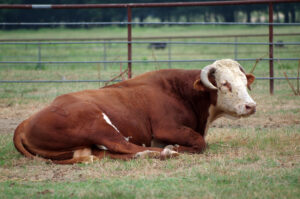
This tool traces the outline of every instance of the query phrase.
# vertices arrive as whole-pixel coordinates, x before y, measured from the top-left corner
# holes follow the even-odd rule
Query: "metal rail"
[[[4,4],[0,5],[0,9],[77,9],[82,8],[80,9],[97,8],[134,8],[157,7],[174,7],[201,6],[210,6],[233,5],[241,5],[258,4],[281,3],[288,3],[299,2],[299,0],[236,0],[232,1],[221,1],[199,2],[187,2],[153,3],[138,3],[116,4],[52,4],[54,5],[48,4],[40,4],[34,5],[16,4],[10,5],[12,4]]]
[[[147,44],[151,43],[164,44],[177,44],[196,45],[200,44],[205,45],[274,45],[278,44],[287,45],[300,45],[300,42],[278,42],[274,43],[262,42],[181,42],[173,41],[175,42],[169,41],[119,41],[98,41],[88,42],[82,41],[84,42],[0,42],[0,45],[37,45],[66,44]]]
[[[96,83],[101,82],[99,83],[115,82],[119,82],[122,80],[0,80],[0,83]],[[286,78],[284,77],[274,77],[271,79],[276,80],[286,80]],[[271,78],[263,77],[256,77],[256,80],[268,80]],[[289,80],[298,80],[298,77],[289,77]]]
[[[205,38],[225,38],[246,37],[265,37],[270,35],[268,34],[230,34],[228,35],[202,35],[182,36],[163,36],[143,37],[132,37],[132,40],[149,40],[153,39],[154,40],[161,40],[166,39],[170,40],[179,39],[184,39]],[[102,41],[109,40],[107,41],[123,40],[127,40],[127,38],[123,37],[106,37],[100,38],[96,37],[98,38],[37,38],[17,39],[0,39],[0,42],[17,42],[38,41],[96,41],[100,40]],[[300,33],[275,33],[272,35],[277,36],[300,36]]]
[[[183,63],[188,62],[213,62],[217,60],[215,59],[196,59],[194,60],[146,60],[148,61],[142,60],[134,60],[114,61],[0,61],[0,64],[73,64],[77,63],[86,64],[107,63],[114,63],[118,64],[123,63],[154,63],[159,62],[157,63],[172,62],[179,62]],[[297,61],[300,59],[298,58],[272,58],[272,60],[287,61]],[[252,58],[241,58],[237,59],[234,60],[238,61],[255,61],[258,59]],[[271,58],[262,58],[261,61],[270,61]]]
[[[232,55],[232,52],[201,52],[201,55],[209,55],[213,56],[220,55],[224,56],[228,55]],[[42,56],[43,59],[47,60],[47,58],[52,58],[50,59],[57,58],[62,58],[66,59],[68,56],[68,58],[72,58],[75,56],[69,55],[47,55],[47,54]],[[25,54],[18,54],[18,58],[37,58],[37,55],[35,55],[29,54],[31,55]],[[77,58],[81,57],[84,58],[99,58],[99,56],[95,55],[90,55],[82,54],[80,55],[76,55]],[[299,50],[284,50],[285,53],[299,53]],[[238,54],[241,55],[249,55],[249,52],[247,51],[238,51]],[[263,51],[255,51],[256,56],[257,55],[261,55],[267,52]],[[176,53],[172,53],[172,57],[173,55],[177,56],[181,56],[183,54],[179,52]],[[200,54],[196,53],[189,53],[189,56],[194,56],[196,57]],[[150,54],[148,53],[139,53],[139,56],[147,56]],[[14,58],[17,56],[13,55],[9,55],[11,56],[6,56],[3,58]],[[120,53],[119,55],[120,57],[124,57],[128,54],[122,53]],[[106,56],[106,53],[104,58],[103,56],[103,60],[104,59],[108,57],[115,58],[115,56]],[[88,47],[80,47],[78,48],[85,49],[90,48]],[[48,45],[47,49],[51,49],[53,47],[49,47]],[[71,49],[68,47],[64,48],[67,49]],[[236,58],[235,60],[239,59],[240,58]]]
[[[0,83],[79,83],[86,82],[84,83],[98,82],[102,83],[113,82],[119,82],[122,80],[0,80]]]
[[[72,25],[76,26],[81,25],[129,25],[253,25],[258,26],[256,25],[261,25],[266,26],[264,25],[285,26],[299,26],[300,24],[300,23],[276,23],[256,22],[255,23],[249,22],[41,22],[43,23],[35,22],[13,22],[9,23],[4,22],[0,23],[0,26],[48,26],[59,25],[57,26],[66,25]]]

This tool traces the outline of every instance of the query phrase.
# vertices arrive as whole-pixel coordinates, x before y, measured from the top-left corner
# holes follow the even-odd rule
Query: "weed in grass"
[[[288,69],[292,69],[294,67],[292,65],[288,64],[279,64],[278,68],[284,70]]]
[[[256,155],[252,156],[247,156],[240,159],[236,159],[235,161],[239,164],[249,164],[254,163],[260,160],[260,157]]]

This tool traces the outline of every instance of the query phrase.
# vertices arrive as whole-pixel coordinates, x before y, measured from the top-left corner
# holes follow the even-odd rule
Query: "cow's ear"
[[[249,73],[250,74],[246,74],[247,80],[247,87],[250,91],[251,89],[250,85],[254,82],[255,78],[255,76],[254,75]]]
[[[194,89],[198,91],[205,91],[205,87],[201,81],[202,80],[198,79],[194,82]]]

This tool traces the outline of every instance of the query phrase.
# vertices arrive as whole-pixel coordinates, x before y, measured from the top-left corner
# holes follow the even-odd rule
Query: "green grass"
[[[82,182],[72,182],[67,184],[62,182],[56,183],[51,182],[46,185],[43,183],[35,183],[31,184],[6,182],[2,184],[4,189],[8,190],[6,194],[3,198],[9,198],[17,195],[14,190],[16,189],[23,193],[27,193],[25,198],[31,197],[36,198],[47,198],[51,197],[60,198],[94,198],[98,197],[105,198],[240,198],[270,198],[274,197],[283,198],[296,198],[299,193],[296,189],[299,184],[297,184],[298,179],[292,175],[292,172],[299,173],[299,170],[289,172],[282,171],[272,176],[262,176],[263,171],[247,171],[235,174],[231,176],[226,176],[219,174],[202,174],[198,169],[194,169],[189,175],[185,176],[166,177],[162,176],[154,177],[150,177],[150,179],[133,179],[129,178],[117,179],[89,180]],[[186,190],[182,192],[178,187]]]
[[[300,167],[299,156],[294,156],[300,152],[298,145],[300,140],[299,125],[292,131],[286,131],[282,128],[274,131],[266,129],[262,131],[250,130],[243,132],[239,129],[233,130],[227,129],[226,133],[222,133],[222,128],[212,129],[208,139],[210,148],[204,154],[196,155],[182,155],[178,158],[164,161],[150,159],[126,161],[128,162],[107,159],[88,165],[55,165],[34,161],[26,160],[11,148],[11,134],[7,134],[1,143],[1,150],[11,153],[4,158],[1,153],[1,161],[6,163],[0,167],[1,176],[0,181],[0,198],[47,198],[51,197],[60,198],[93,198],[97,197],[106,198],[203,198],[298,198],[300,191]],[[232,140],[226,142],[227,136],[233,136]],[[3,142],[10,143],[3,146]]]
[[[224,119],[217,120],[210,129],[206,139],[209,147],[203,154],[192,155],[182,154],[177,158],[164,161],[153,159],[122,161],[107,159],[92,164],[56,165],[35,160],[29,160],[20,155],[15,149],[12,142],[13,132],[9,122],[18,123],[51,102],[56,96],[66,93],[86,89],[100,88],[104,83],[22,84],[0,84],[0,198],[290,198],[300,198],[300,116],[299,111],[300,103],[299,96],[294,96],[286,81],[275,81],[275,96],[269,96],[268,81],[256,81],[253,85],[250,93],[258,104],[257,113],[253,116],[235,121]],[[43,80],[110,79],[120,72],[120,64],[55,64],[46,64],[38,71],[35,64],[24,64],[20,65],[2,64],[0,68],[0,80]],[[236,34],[268,33],[267,27],[255,26],[189,26],[183,27],[172,26],[168,27],[133,27],[133,36],[162,36]],[[49,38],[94,37],[126,37],[126,29],[118,27],[82,30],[78,29],[44,29],[36,30],[0,31],[0,38]],[[103,44],[91,45],[48,45],[42,47],[42,60],[55,61],[88,61],[103,60]],[[171,50],[173,59],[207,59],[234,58],[234,46],[222,46],[174,45]],[[19,60],[37,60],[37,45],[17,46],[0,45],[0,61]],[[133,45],[133,55],[135,60],[168,60],[168,50],[149,50],[146,45]],[[267,46],[238,46],[238,58],[258,58],[266,54]],[[298,62],[275,62],[275,76],[282,76],[282,72],[287,72],[289,76],[296,76]],[[107,60],[126,60],[126,46],[113,44],[107,47]],[[168,63],[141,63],[132,65],[134,75],[156,69],[169,67]],[[275,57],[293,58],[299,56],[300,49],[297,45],[274,49]],[[200,68],[208,64],[202,63],[172,63],[171,68]],[[254,74],[260,76],[268,76],[268,62],[260,61]],[[300,32],[298,27],[275,27],[274,33]],[[242,42],[267,42],[268,38],[238,38]],[[299,35],[290,37],[275,37],[275,41],[300,41]],[[185,41],[216,41],[233,42],[234,38],[226,39],[193,39]],[[241,62],[248,72],[255,62]],[[122,64],[123,70],[127,64]],[[295,86],[297,81],[291,81]]]

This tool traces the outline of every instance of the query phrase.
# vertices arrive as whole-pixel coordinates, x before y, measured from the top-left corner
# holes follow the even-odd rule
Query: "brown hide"
[[[135,78],[96,90],[87,90],[63,95],[56,98],[50,105],[21,123],[15,132],[14,141],[16,148],[24,155],[31,158],[37,155],[46,159],[50,159],[57,163],[75,163],[83,160],[74,156],[74,151],[84,149],[91,150],[86,154],[100,159],[105,154],[114,158],[133,158],[136,153],[147,150],[162,152],[162,148],[151,147],[151,141],[155,139],[166,144],[179,145],[175,151],[201,152],[205,148],[204,135],[206,128],[209,108],[211,104],[215,105],[217,92],[206,89],[199,90],[194,89],[194,84],[200,75],[200,70],[183,70],[171,69],[146,73]],[[118,130],[114,129],[103,117],[103,113],[108,116],[111,122]],[[99,146],[104,146],[107,150],[99,149]],[[129,138],[128,142],[125,138]]]

